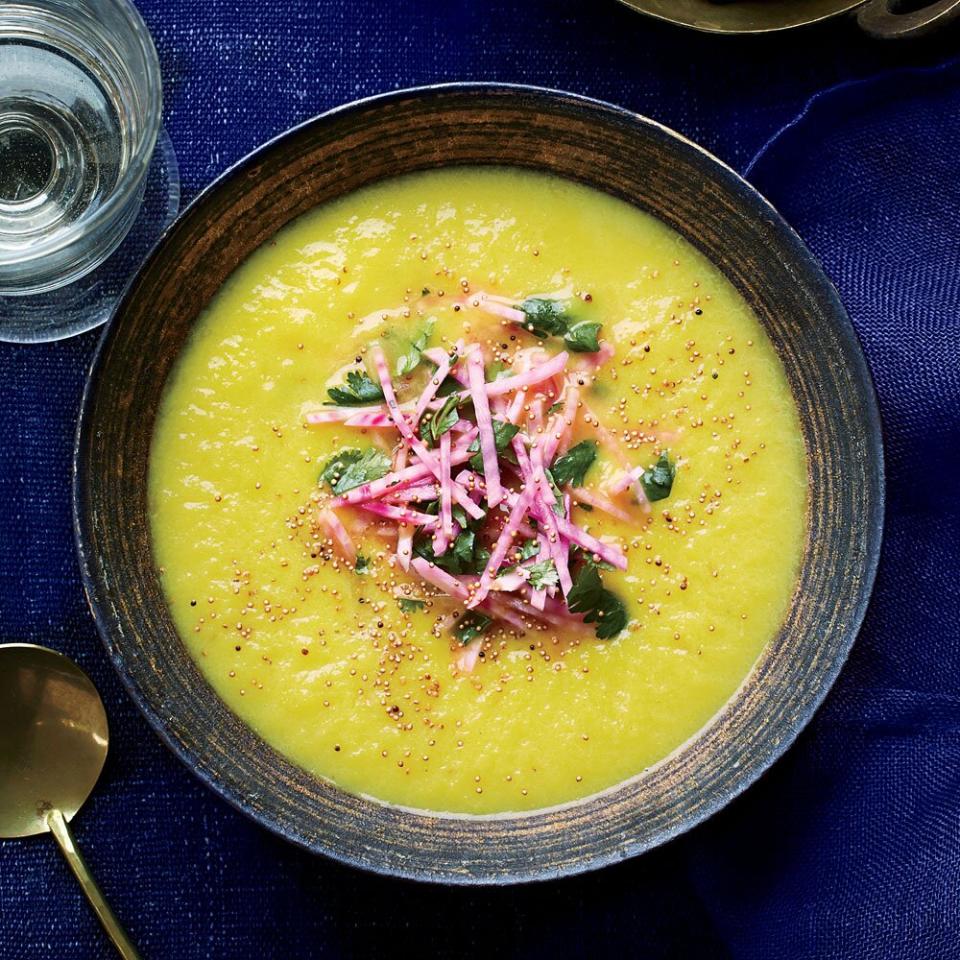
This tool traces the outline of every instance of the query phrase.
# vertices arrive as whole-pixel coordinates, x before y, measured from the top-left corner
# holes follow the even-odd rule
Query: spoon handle
[[[71,869],[81,886],[90,904],[97,915],[103,927],[124,960],[141,960],[140,955],[113,912],[76,846],[67,822],[61,811],[54,809],[47,814],[47,823]]]

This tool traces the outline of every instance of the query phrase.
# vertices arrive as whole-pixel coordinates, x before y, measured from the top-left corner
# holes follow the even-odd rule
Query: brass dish
[[[671,23],[703,32],[726,34],[745,34],[774,32],[813,24],[854,10],[859,26],[873,36],[888,39],[925,35],[960,16],[960,0],[933,0],[914,10],[900,0],[619,0],[631,9]]]
[[[733,171],[694,144],[651,121],[598,101],[529,87],[465,84],[396,92],[356,103],[308,122],[264,146],[226,173],[187,209],[134,279],[103,337],[86,388],[75,449],[74,512],[79,558],[88,598],[107,650],[129,691],[158,733],[198,776],[242,811],[297,844],[361,867],[405,877],[456,883],[506,883],[583,872],[642,852],[699,823],[747,787],[788,747],[822,700],[842,665],[862,620],[878,560],[883,512],[881,429],[872,384],[853,329],[832,286],[802,243],[767,202]],[[661,763],[614,788],[579,802],[523,814],[468,817],[405,809],[351,794],[302,770],[269,746],[224,705],[200,673],[175,632],[152,556],[147,494],[149,445],[164,385],[200,313],[239,263],[298,214],[386,176],[456,164],[510,164],[558,174],[610,193],[655,214],[705,252],[744,294],[780,352],[798,408],[808,453],[810,511],[798,587],[785,621],[740,689],[711,723]]]

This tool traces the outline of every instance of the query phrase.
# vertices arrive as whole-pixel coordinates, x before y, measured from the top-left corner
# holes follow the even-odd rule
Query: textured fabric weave
[[[835,281],[867,350],[884,415],[889,478],[887,532],[877,587],[864,629],[837,686],[798,743],[746,794],[699,829],[643,857],[583,878],[508,890],[443,889],[369,876],[293,849],[255,826],[207,791],[162,746],[119,687],[86,612],[73,551],[69,507],[70,454],[77,407],[95,335],[49,346],[0,348],[0,638],[47,643],[70,654],[91,674],[104,696],[112,728],[111,752],[102,782],[75,822],[76,836],[100,882],[147,958],[388,957],[413,948],[425,956],[718,958],[814,960],[951,960],[960,954],[960,501],[956,479],[960,436],[960,68],[940,65],[949,48],[871,44],[845,22],[791,35],[739,40],[691,35],[648,21],[608,0],[543,0],[468,2],[144,0],[141,7],[157,41],[165,76],[166,122],[179,157],[186,198],[264,139],[317,112],[360,95],[445,79],[493,79],[553,86],[604,98],[664,121],[742,170],[751,165],[751,176],[805,238]],[[96,958],[112,954],[50,838],[0,843],[0,960]]]

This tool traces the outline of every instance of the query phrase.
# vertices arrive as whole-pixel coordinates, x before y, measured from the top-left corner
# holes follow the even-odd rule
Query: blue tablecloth
[[[44,642],[75,656],[104,694],[112,729],[111,754],[100,786],[75,823],[76,835],[109,896],[147,958],[247,958],[429,956],[746,958],[947,960],[960,954],[960,540],[960,69],[948,63],[951,39],[924,46],[873,43],[842,22],[811,31],[751,40],[695,36],[639,17],[609,0],[449,0],[445,3],[216,0],[143,0],[142,9],[159,46],[166,84],[166,122],[179,157],[186,198],[261,141],[333,104],[391,88],[450,79],[496,79],[565,88],[614,101],[665,122],[751,174],[821,258],[850,310],[877,380],[886,428],[889,514],[878,584],[864,630],[832,695],[793,749],[749,792],[700,828],[653,853],[596,874],[517,889],[444,889],[369,876],[304,853],[264,832],[204,789],[159,743],[113,677],[85,607],[73,552],[69,508],[70,452],[77,407],[95,334],[50,346],[0,348],[0,638]],[[110,950],[49,838],[0,843],[0,959],[108,957]]]

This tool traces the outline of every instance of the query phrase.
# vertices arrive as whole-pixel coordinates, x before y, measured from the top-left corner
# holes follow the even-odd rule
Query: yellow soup
[[[618,200],[561,179],[514,169],[433,171],[378,184],[302,216],[241,265],[202,316],[168,386],[151,451],[150,498],[154,548],[170,607],[185,644],[222,700],[274,747],[311,772],[354,792],[416,808],[476,814],[546,807],[589,795],[643,771],[693,736],[730,698],[785,615],[793,590],[805,523],[806,477],[802,438],[784,372],[757,319],[719,271],[665,225]],[[624,498],[628,521],[574,506],[571,517],[597,536],[615,537],[628,558],[627,571],[603,571],[603,583],[625,603],[629,626],[612,640],[546,625],[490,631],[472,673],[456,669],[457,643],[442,625],[454,605],[399,568],[391,544],[368,530],[357,543],[369,566],[360,573],[338,558],[312,519],[323,493],[317,478],[332,454],[346,446],[387,445],[392,434],[335,423],[307,426],[305,418],[379,338],[391,354],[432,317],[431,344],[449,349],[457,338],[481,342],[509,365],[512,352],[536,342],[528,332],[464,304],[463,293],[482,290],[518,302],[538,292],[564,290],[616,351],[583,390],[583,401],[635,465],[649,469],[667,448],[677,470],[671,493],[646,512]],[[589,483],[607,483],[621,467],[603,445]]]

